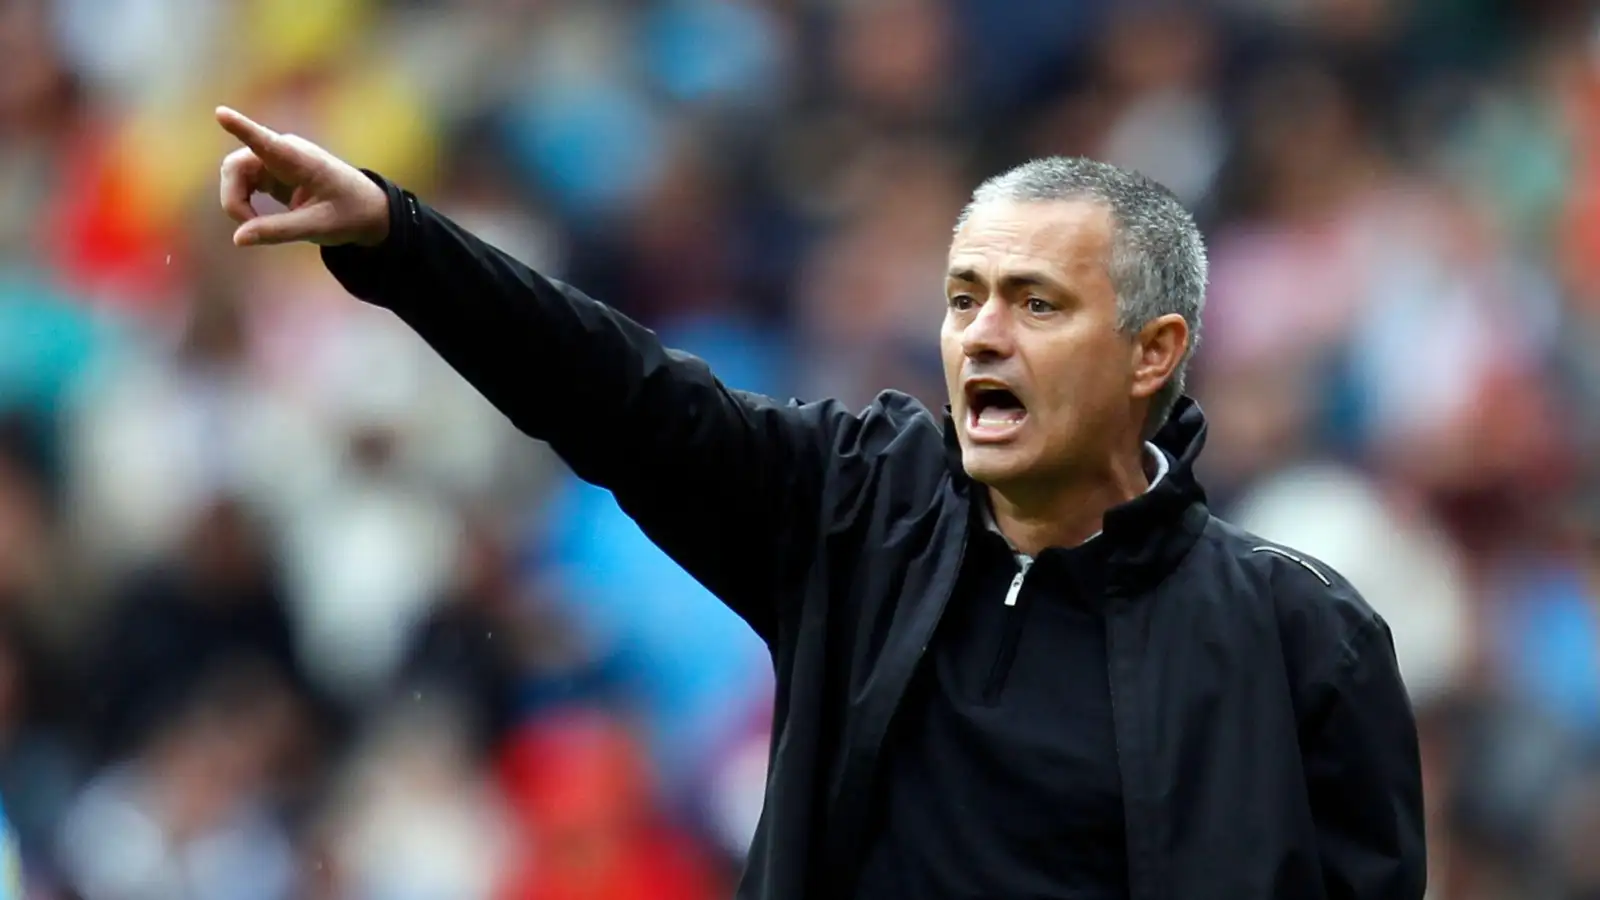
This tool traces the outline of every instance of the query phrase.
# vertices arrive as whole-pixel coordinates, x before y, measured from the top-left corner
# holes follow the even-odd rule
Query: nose
[[[1002,358],[1010,354],[1012,347],[1012,325],[1009,306],[1002,298],[995,297],[982,304],[975,315],[966,323],[961,336],[963,351],[969,359]]]

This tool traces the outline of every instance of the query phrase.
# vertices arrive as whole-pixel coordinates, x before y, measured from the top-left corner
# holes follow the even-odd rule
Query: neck
[[[1144,449],[1141,441],[1132,451],[1119,454],[1091,477],[1086,473],[1046,488],[989,488],[989,496],[996,524],[1017,550],[1030,556],[1036,556],[1048,547],[1072,547],[1083,543],[1102,530],[1105,512],[1138,497],[1149,488],[1149,478],[1144,467]]]

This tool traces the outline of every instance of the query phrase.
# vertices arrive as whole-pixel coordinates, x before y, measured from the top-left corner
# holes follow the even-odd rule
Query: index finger
[[[264,158],[272,153],[279,134],[258,123],[241,113],[226,106],[221,106],[216,109],[216,118],[223,128],[260,157]]]

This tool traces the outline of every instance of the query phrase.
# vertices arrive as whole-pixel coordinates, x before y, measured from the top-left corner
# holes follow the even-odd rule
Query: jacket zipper
[[[1033,560],[1028,557],[1019,557],[1019,570],[1012,580],[1005,598],[1004,605],[1010,607],[1017,605],[1019,594]]]
[[[987,705],[997,702],[1013,664],[1019,646],[1026,612],[1022,609],[1016,609],[1020,594],[1033,560],[1029,557],[1018,556],[1019,569],[1011,581],[1004,600],[1004,606],[1014,608],[1007,613],[1000,647],[992,666],[983,691],[983,700]]]

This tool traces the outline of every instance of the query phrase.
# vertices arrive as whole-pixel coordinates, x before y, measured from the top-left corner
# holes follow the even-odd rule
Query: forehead
[[[1102,270],[1109,257],[1112,229],[1111,213],[1103,204],[1090,200],[1066,200],[1031,202],[1006,200],[978,204],[953,238],[949,253],[951,268],[974,268],[981,272],[990,269],[1004,270],[1017,267],[1054,269],[1066,275],[1085,269]]]

